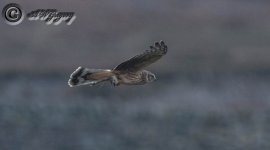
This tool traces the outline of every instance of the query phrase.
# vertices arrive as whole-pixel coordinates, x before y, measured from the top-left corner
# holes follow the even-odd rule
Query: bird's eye
[[[153,75],[149,75],[148,77],[149,81],[153,81],[154,80],[154,76]]]

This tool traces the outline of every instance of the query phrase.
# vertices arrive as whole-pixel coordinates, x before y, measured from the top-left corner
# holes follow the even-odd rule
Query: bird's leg
[[[119,85],[119,82],[116,76],[112,76],[111,79],[111,81],[112,85],[117,86]]]
[[[93,81],[88,85],[92,86],[97,84],[98,83],[100,82],[98,81]]]

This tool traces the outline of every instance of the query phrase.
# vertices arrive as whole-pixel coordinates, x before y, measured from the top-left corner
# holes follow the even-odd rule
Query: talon
[[[113,85],[114,87],[119,86],[119,83],[113,83]]]
[[[119,83],[113,82],[112,83],[114,87],[119,86]]]

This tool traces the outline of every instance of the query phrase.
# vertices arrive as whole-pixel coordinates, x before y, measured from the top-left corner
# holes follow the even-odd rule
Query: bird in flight
[[[114,86],[125,85],[140,85],[152,82],[158,79],[156,77],[152,72],[143,69],[146,67],[160,59],[161,57],[167,53],[167,45],[162,41],[159,42],[155,42],[153,46],[150,46],[150,50],[146,50],[144,53],[137,55],[126,61],[120,64],[113,69],[91,69],[82,67],[78,67],[70,76],[70,78],[68,81],[68,85],[71,87],[83,85],[88,85],[92,86],[104,81],[110,81]]]

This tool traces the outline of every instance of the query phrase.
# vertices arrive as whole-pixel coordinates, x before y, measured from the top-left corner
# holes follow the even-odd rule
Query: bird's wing
[[[162,41],[158,42],[154,42],[156,43],[152,46],[150,46],[150,50],[146,50],[144,53],[137,55],[126,61],[120,64],[116,67],[115,66],[114,71],[118,71],[123,72],[121,71],[128,72],[134,72],[140,70],[145,67],[155,62],[167,53],[167,45]]]

